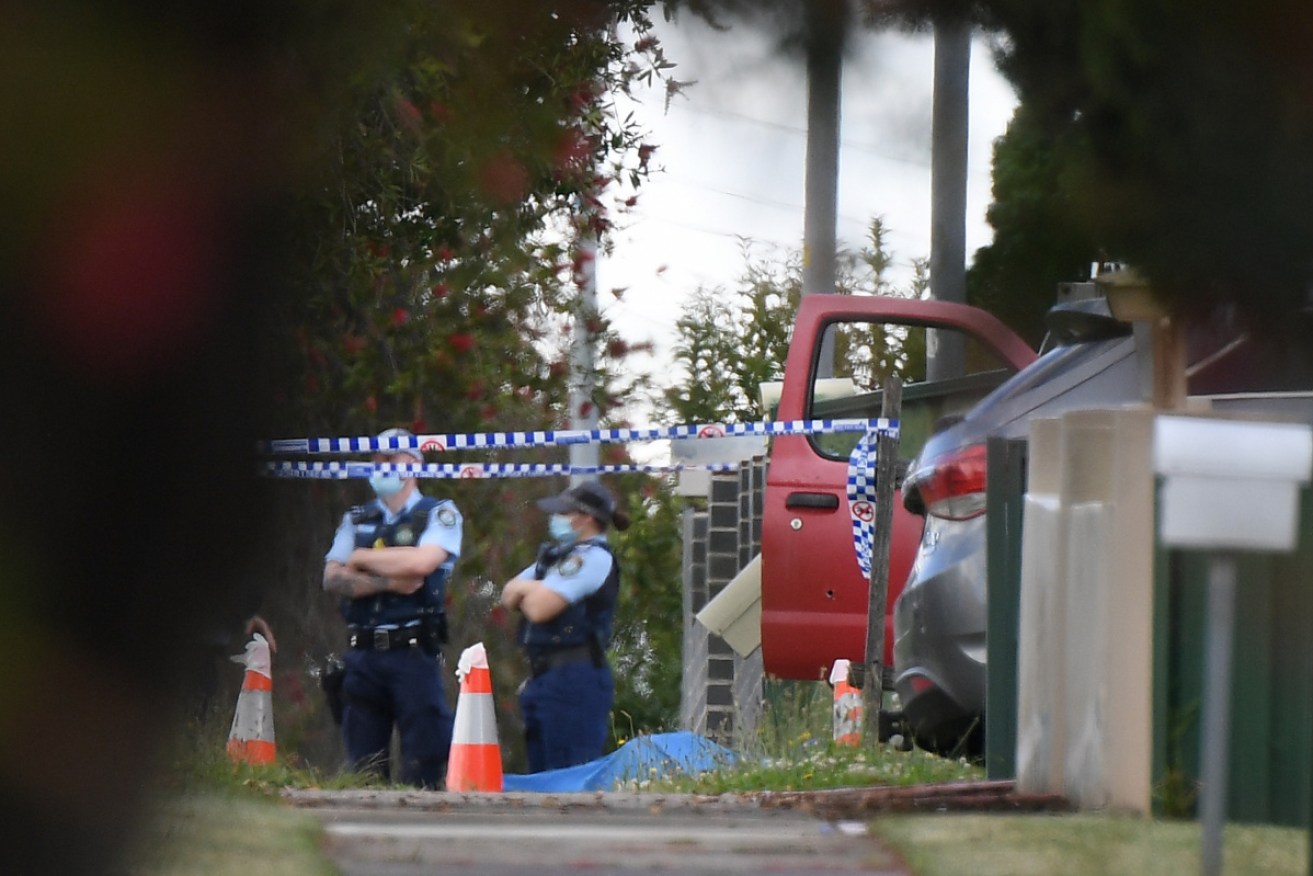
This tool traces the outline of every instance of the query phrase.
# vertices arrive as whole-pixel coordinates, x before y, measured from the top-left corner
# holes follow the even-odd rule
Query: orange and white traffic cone
[[[271,764],[275,761],[276,749],[273,722],[271,664],[269,646],[263,635],[256,632],[246,646],[245,653],[231,658],[234,662],[243,663],[246,669],[227,745],[228,756],[235,762],[257,765]]]
[[[833,736],[835,745],[852,746],[859,746],[861,741],[863,718],[863,707],[861,691],[852,685],[849,676],[851,662],[843,658],[835,661],[829,680],[834,692],[833,715]]]
[[[481,642],[464,649],[458,664],[457,674],[460,679],[460,690],[455,713],[454,727],[446,778],[446,790],[451,791],[478,791],[499,792],[503,790],[503,775],[490,675],[485,648]]]

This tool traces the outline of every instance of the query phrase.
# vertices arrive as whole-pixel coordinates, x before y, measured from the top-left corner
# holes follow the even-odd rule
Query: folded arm
[[[548,587],[540,580],[518,577],[505,584],[500,603],[509,610],[518,610],[532,623],[543,623],[557,616],[571,604],[565,597]]]
[[[322,586],[325,591],[341,596],[354,599],[387,592],[409,594],[419,589],[425,579],[421,576],[382,575],[357,569],[339,562],[329,561],[325,566]]]
[[[425,577],[434,572],[448,557],[447,551],[436,545],[426,544],[413,546],[399,546],[376,548],[356,548],[349,556],[346,565],[353,570],[388,577]]]

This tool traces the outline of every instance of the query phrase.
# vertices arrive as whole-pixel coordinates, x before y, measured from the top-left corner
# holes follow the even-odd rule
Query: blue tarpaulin
[[[733,752],[697,734],[685,731],[642,736],[632,739],[610,754],[582,765],[530,774],[508,774],[504,776],[504,791],[550,792],[609,791],[624,783],[649,781],[681,774],[695,774],[710,771],[733,761]]]

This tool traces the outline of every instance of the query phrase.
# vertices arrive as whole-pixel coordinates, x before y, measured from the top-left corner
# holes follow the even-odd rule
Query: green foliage
[[[625,478],[621,495],[626,495],[633,526],[625,532],[611,535],[622,567],[622,586],[611,652],[616,684],[612,740],[616,747],[637,734],[669,731],[677,726],[682,685],[683,611],[681,501],[673,494],[670,484],[663,479],[634,476]]]
[[[676,422],[747,422],[762,418],[759,387],[762,382],[782,380],[794,320],[802,294],[802,264],[800,252],[757,254],[749,240],[742,245],[746,265],[732,293],[720,288],[699,287],[685,305],[678,322],[674,358],[679,367],[677,381],[664,390],[659,406]],[[914,276],[907,289],[896,289],[887,276],[894,254],[886,247],[884,223],[879,217],[871,221],[866,244],[858,250],[839,252],[836,268],[836,293],[922,297],[928,288],[927,263],[923,258],[913,261]],[[836,362],[853,362],[850,351],[861,345],[877,352],[857,363],[864,385],[878,385],[888,373],[899,368],[900,355],[909,352],[901,339],[891,335],[866,344],[845,329],[836,340]]]
[[[984,772],[966,761],[941,758],[918,749],[905,752],[883,745],[864,748],[837,745],[823,740],[808,740],[813,742],[801,756],[755,760],[744,759],[711,772],[694,777],[679,777],[649,785],[646,790],[664,790],[703,794],[717,794],[760,791],[797,791],[854,787],[901,786],[981,780]]]
[[[654,40],[644,40],[643,3],[525,3],[503,0],[479,5],[410,2],[391,8],[368,63],[353,71],[338,123],[323,139],[322,174],[307,186],[295,226],[309,271],[288,281],[298,289],[282,319],[288,334],[276,346],[277,373],[300,377],[282,385],[289,425],[340,434],[345,429],[406,422],[420,431],[539,426],[559,416],[564,400],[563,318],[572,313],[575,279],[587,260],[568,243],[584,230],[604,238],[610,227],[605,190],[615,179],[640,184],[652,151],[632,121],[616,113],[612,97],[666,65]],[[601,362],[622,351],[595,313],[587,316]],[[640,40],[622,45],[606,27],[610,21],[632,21]]]
[[[967,277],[969,303],[993,313],[1036,348],[1044,337],[1043,315],[1056,300],[1057,283],[1090,279],[1090,264],[1104,255],[1079,220],[1079,212],[1063,177],[1055,147],[1053,122],[1032,105],[1019,106],[1005,134],[994,143],[993,198],[986,215],[995,232],[991,243],[977,251]]]
[[[318,113],[284,231],[299,257],[299,270],[284,279],[290,293],[274,313],[262,357],[279,407],[267,430],[270,435],[355,436],[402,424],[419,434],[560,428],[576,414],[592,413],[611,425],[645,384],[620,368],[633,349],[600,312],[575,313],[590,256],[579,241],[591,237],[605,253],[613,217],[633,205],[615,191],[642,187],[655,148],[615,101],[633,85],[663,78],[670,65],[649,29],[646,0],[494,0],[478,4],[405,0],[376,11],[340,60],[315,71],[334,86]],[[336,604],[319,589],[323,554],[343,510],[369,497],[361,481],[274,484],[275,526],[262,555],[266,614],[280,638],[274,702],[303,763],[331,769],[342,761],[336,735],[307,666],[344,646]],[[521,765],[515,691],[525,674],[512,619],[498,605],[500,585],[533,561],[542,519],[532,500],[564,488],[559,479],[489,479],[421,482],[423,492],[453,499],[466,517],[463,552],[448,591],[449,659],[478,641],[488,649],[509,769]],[[576,321],[584,327],[598,369],[584,411],[569,410],[569,354]],[[560,448],[444,455],[442,462],[562,462]],[[622,450],[605,448],[603,462],[627,462]]]
[[[1016,87],[1023,104],[1049,127],[1059,196],[1071,207],[1084,234],[1144,273],[1158,296],[1174,310],[1198,314],[1221,302],[1277,335],[1290,327],[1289,313],[1306,304],[1313,275],[1313,218],[1305,207],[1313,193],[1313,62],[1305,48],[1313,36],[1313,8],[1283,4],[1258,7],[1233,0],[1183,4],[1162,0],[1091,0],[1062,4],[1037,4],[1020,0],[994,0],[986,5],[1008,36],[1001,44],[1000,67]]]
[[[1200,702],[1196,697],[1173,713],[1166,742],[1166,766],[1161,777],[1153,789],[1156,811],[1166,818],[1191,818],[1195,816],[1198,799],[1199,784],[1187,768],[1185,751],[1186,737],[1192,733],[1198,734]]]
[[[674,359],[682,373],[679,382],[663,391],[663,407],[675,422],[750,422],[761,418],[759,386],[764,381],[781,380],[793,321],[801,294],[801,260],[795,253],[777,262],[764,258],[754,260],[749,244],[743,243],[745,269],[731,298],[724,289],[699,287],[686,304],[675,326],[679,337],[674,348]]]

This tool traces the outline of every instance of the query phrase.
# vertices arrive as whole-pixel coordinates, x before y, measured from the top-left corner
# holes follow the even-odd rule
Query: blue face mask
[[[376,472],[370,476],[369,481],[375,493],[379,498],[384,499],[395,495],[401,491],[403,487],[402,479],[398,473],[382,473]]]
[[[571,544],[578,536],[571,524],[569,516],[554,514],[549,517],[548,525],[549,533],[552,539],[561,544]]]

